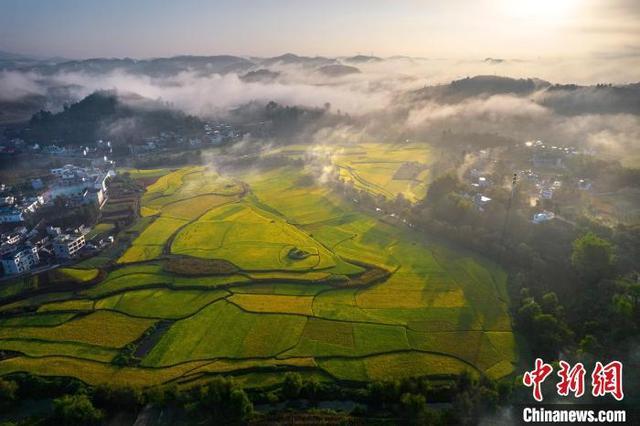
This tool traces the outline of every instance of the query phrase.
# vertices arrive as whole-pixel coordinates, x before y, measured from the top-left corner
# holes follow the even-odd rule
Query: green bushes
[[[58,399],[54,400],[54,418],[55,424],[70,426],[81,426],[98,424],[102,419],[104,415],[102,411],[95,408],[88,396],[82,394],[78,395],[66,395]]]
[[[253,406],[245,391],[235,386],[232,380],[218,377],[213,379],[210,383],[200,388],[196,396],[196,401],[192,403],[188,406],[188,410],[196,417],[200,417],[209,422],[216,424],[222,422],[228,424],[232,424],[246,419],[253,413]]]
[[[16,399],[18,387],[17,383],[7,380],[0,379],[0,409],[7,409],[14,401]]]

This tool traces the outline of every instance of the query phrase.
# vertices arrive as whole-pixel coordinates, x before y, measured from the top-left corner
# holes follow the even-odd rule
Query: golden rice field
[[[331,380],[371,381],[411,376],[447,376],[465,371],[500,378],[511,374],[518,359],[507,303],[505,271],[477,255],[447,247],[407,228],[386,224],[319,183],[303,182],[308,170],[285,166],[258,171],[254,169],[223,176],[205,167],[187,167],[176,170],[130,170],[134,175],[158,177],[142,197],[142,219],[127,231],[131,243],[107,270],[66,267],[55,272],[58,280],[77,283],[74,291],[44,293],[0,304],[0,349],[14,355],[0,361],[0,376],[23,370],[42,375],[75,377],[88,383],[125,383],[148,386],[177,381],[184,385],[212,375],[242,373],[240,381],[252,387],[272,383],[286,371],[301,371]],[[386,145],[362,143],[331,153],[331,159],[345,178],[370,191],[390,197],[401,193],[413,200],[423,197],[428,186],[431,151],[421,144]],[[127,345],[147,348],[128,366],[115,365],[113,361]],[[198,259],[188,264],[206,271],[168,269],[169,259]],[[279,148],[276,153],[302,157],[310,155],[299,147]],[[371,282],[358,278],[376,270],[386,272],[383,279]],[[152,344],[143,344],[153,335]]]

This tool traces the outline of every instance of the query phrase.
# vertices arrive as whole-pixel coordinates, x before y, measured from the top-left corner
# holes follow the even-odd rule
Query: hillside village
[[[74,210],[95,211],[90,216],[95,216],[102,210],[109,197],[109,184],[116,175],[116,158],[128,165],[141,165],[175,161],[198,161],[197,155],[191,153],[204,148],[223,145],[239,139],[243,133],[236,127],[222,122],[204,122],[198,135],[188,135],[172,131],[163,131],[140,138],[136,143],[128,144],[124,150],[115,146],[109,140],[98,140],[94,143],[85,145],[65,144],[65,140],[49,140],[44,143],[28,143],[7,129],[0,136],[0,158],[6,161],[28,157],[40,162],[58,163],[65,162],[63,166],[43,171],[37,176],[24,179],[11,185],[0,183],[0,251],[3,277],[42,272],[62,263],[68,263],[79,257],[85,257],[113,241],[113,235],[98,234],[101,238],[91,242],[85,237],[95,223],[85,217],[75,217]],[[57,211],[54,216],[58,219],[65,215],[71,218],[63,227],[51,227],[51,210]],[[119,212],[110,210],[106,215]]]
[[[79,221],[63,228],[51,226],[49,213],[53,208],[62,213],[67,212],[71,213],[81,207],[99,211],[105,204],[108,199],[108,188],[110,180],[116,175],[114,162],[105,161],[102,167],[82,167],[70,164],[50,170],[48,174],[13,186],[1,185],[0,227],[2,231],[0,243],[1,262],[4,275],[15,275],[46,270],[62,263],[67,263],[85,251],[96,248],[95,245],[87,245],[85,236],[89,231],[92,224]]]

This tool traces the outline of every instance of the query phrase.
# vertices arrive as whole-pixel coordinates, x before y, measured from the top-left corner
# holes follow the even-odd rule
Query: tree
[[[247,395],[245,391],[241,389],[235,389],[231,392],[230,397],[229,410],[230,418],[236,420],[242,420],[247,418],[253,411],[253,406]]]
[[[7,380],[0,379],[0,408],[4,408],[9,407],[11,403],[15,400],[18,387],[17,383]]]
[[[602,347],[596,337],[590,334],[586,334],[579,344],[579,352],[583,354],[586,353],[596,355],[601,353]]]
[[[54,410],[55,424],[59,424],[69,426],[76,426],[97,424],[103,419],[103,414],[101,410],[95,408],[89,398],[83,394],[77,395],[66,395],[53,401],[54,405]]]
[[[112,408],[120,410],[135,411],[139,409],[144,403],[144,398],[140,389],[129,386],[114,386],[105,384],[97,387],[94,394],[94,400],[99,407],[104,408]]]
[[[446,174],[435,179],[430,185],[427,194],[425,201],[429,202],[433,202],[438,200],[447,194],[455,191],[459,187],[459,182],[456,176],[452,174]]]
[[[588,281],[592,284],[607,276],[612,272],[613,260],[613,252],[612,245],[607,241],[589,232],[573,242],[573,250],[571,258],[572,265],[579,275]]]
[[[551,314],[557,316],[561,314],[561,309],[558,298],[555,292],[548,292],[543,295],[541,305],[542,311],[547,314]]]
[[[297,373],[287,373],[285,376],[282,389],[285,396],[290,399],[294,399],[299,397],[303,386],[303,381],[301,376]]]
[[[253,407],[249,399],[244,390],[237,388],[231,380],[224,378],[214,378],[207,386],[203,386],[200,390],[200,398],[198,406],[199,411],[215,423],[223,421],[228,422],[237,422],[245,419],[253,412]]]
[[[519,308],[516,313],[515,320],[519,331],[528,336],[531,342],[542,355],[554,357],[560,349],[564,347],[572,337],[572,333],[564,319],[563,312],[563,307],[558,303],[557,296],[552,291],[543,296],[542,307],[535,301],[533,297],[524,297]]]
[[[401,396],[400,402],[401,408],[401,414],[408,419],[409,424],[416,424],[420,425],[425,424],[432,424],[429,421],[433,416],[427,407],[425,398],[423,395],[417,394],[406,393]]]
[[[323,389],[322,383],[315,377],[312,377],[305,381],[302,391],[305,397],[313,401],[316,400]]]

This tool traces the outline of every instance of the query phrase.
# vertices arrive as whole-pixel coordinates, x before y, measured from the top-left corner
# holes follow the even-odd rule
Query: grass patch
[[[71,281],[77,283],[86,283],[91,281],[97,278],[99,273],[99,269],[88,269],[66,268],[58,268],[53,272],[54,280],[59,281]]]
[[[115,225],[111,223],[98,223],[86,236],[86,240],[90,240],[98,236],[99,235],[110,233],[115,227]]]

